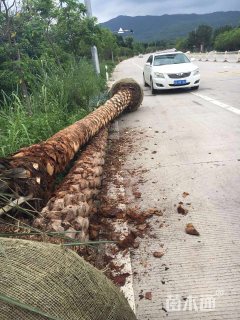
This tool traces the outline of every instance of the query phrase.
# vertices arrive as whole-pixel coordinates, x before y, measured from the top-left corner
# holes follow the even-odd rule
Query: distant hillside
[[[169,40],[187,36],[188,33],[196,28],[201,24],[206,24],[211,26],[214,28],[221,26],[228,25],[236,26],[240,25],[240,11],[231,11],[227,12],[216,12],[208,14],[180,14],[156,16],[138,16],[134,17],[126,16],[119,16],[101,24],[103,26],[109,29],[113,32],[119,30],[120,27],[124,29],[131,29],[135,32],[133,35],[135,39],[140,41]]]

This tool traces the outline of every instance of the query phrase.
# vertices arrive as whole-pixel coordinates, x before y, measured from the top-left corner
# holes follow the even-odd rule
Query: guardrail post
[[[208,61],[208,52],[206,52],[206,57],[205,61]]]
[[[215,50],[214,55],[214,60],[212,61],[217,62],[217,52]]]
[[[237,63],[240,63],[240,50],[238,50],[237,61]]]
[[[227,57],[227,51],[225,51],[224,58],[224,62],[228,62]]]
[[[108,67],[109,66],[105,65],[106,75],[106,81],[109,81],[109,78]]]

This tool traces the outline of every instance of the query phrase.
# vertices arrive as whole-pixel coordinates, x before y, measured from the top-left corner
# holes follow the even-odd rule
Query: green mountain
[[[158,40],[169,40],[187,36],[190,31],[192,31],[200,25],[205,24],[209,25],[215,28],[226,25],[236,26],[240,25],[240,11],[229,11],[227,12],[217,12],[206,14],[180,14],[156,16],[138,16],[134,17],[126,16],[119,16],[101,24],[103,26],[109,29],[113,32],[117,32],[121,28],[134,31],[133,35],[136,40],[146,42]],[[125,35],[132,35],[129,33],[125,33]]]

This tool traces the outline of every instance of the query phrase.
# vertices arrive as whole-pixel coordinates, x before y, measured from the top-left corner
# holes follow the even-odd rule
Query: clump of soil
[[[145,299],[150,300],[152,300],[152,292],[146,292],[145,295]]]
[[[180,202],[177,208],[177,212],[180,214],[185,215],[187,215],[188,211],[185,207],[184,209],[182,202]]]
[[[187,192],[183,192],[182,197],[185,198],[190,194]]]
[[[153,254],[154,257],[157,258],[161,258],[164,254],[164,252],[162,251],[155,251]]]
[[[192,223],[188,223],[185,228],[185,232],[190,235],[192,235],[199,236],[200,234],[193,225]]]

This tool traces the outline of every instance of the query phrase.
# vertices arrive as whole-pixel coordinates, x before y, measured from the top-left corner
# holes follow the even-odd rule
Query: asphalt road
[[[124,169],[146,169],[141,180],[145,181],[137,187],[143,196],[135,202],[143,209],[157,207],[163,211],[163,217],[156,217],[151,220],[152,233],[155,237],[146,237],[141,240],[139,248],[134,250],[131,257],[134,274],[133,283],[137,318],[141,320],[170,319],[182,320],[188,319],[235,320],[240,318],[240,244],[239,240],[240,228],[240,89],[240,63],[197,62],[201,73],[201,83],[198,91],[170,91],[152,95],[149,88],[144,88],[144,99],[142,107],[135,113],[124,115],[119,119],[119,129],[132,132],[135,137],[133,152],[129,154],[124,165]],[[142,70],[145,58],[133,58],[119,63],[113,75],[113,81],[130,76],[142,84]],[[185,234],[186,223],[192,223],[200,233],[199,237]],[[181,200],[188,213],[185,217],[177,212],[177,205]],[[161,259],[153,257],[153,252],[164,250],[164,255]],[[184,198],[184,192],[190,193]]]

